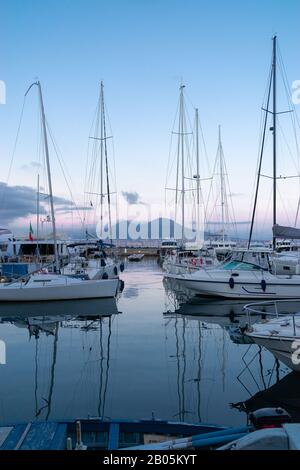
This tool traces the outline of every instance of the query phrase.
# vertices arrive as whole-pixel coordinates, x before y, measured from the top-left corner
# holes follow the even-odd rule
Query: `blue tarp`
[[[3,263],[1,267],[2,275],[8,278],[15,277],[20,277],[28,274],[28,264],[24,263]]]

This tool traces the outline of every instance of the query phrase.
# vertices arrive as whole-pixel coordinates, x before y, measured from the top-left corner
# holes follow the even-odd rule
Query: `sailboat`
[[[176,188],[166,188],[166,190],[175,191],[175,222],[179,204],[181,209],[181,240],[174,244],[174,240],[163,240],[160,255],[162,259],[162,266],[166,273],[181,273],[186,271],[187,267],[196,271],[200,267],[213,265],[213,261],[206,249],[201,249],[203,241],[200,238],[200,213],[201,195],[199,157],[199,116],[197,107],[195,110],[195,142],[196,164],[196,174],[192,174],[191,169],[188,173],[188,167],[191,163],[189,135],[194,133],[188,131],[186,123],[187,119],[184,91],[185,86],[181,84],[180,89],[178,120],[178,129],[175,133],[178,138],[177,142],[176,163]],[[195,243],[188,243],[186,238],[187,198],[188,193],[196,195],[195,205],[196,209],[195,213],[196,225],[195,230],[196,238]],[[193,186],[196,181],[196,188]]]
[[[277,258],[276,251],[276,238],[280,237],[300,238],[300,229],[278,226],[277,221],[277,191],[276,187],[277,181],[276,165],[277,161],[277,140],[276,136],[277,126],[277,90],[276,86],[277,52],[277,39],[275,35],[273,43],[272,65],[268,89],[262,140],[256,189],[255,193],[254,206],[249,238],[247,248],[234,251],[230,259],[219,266],[208,269],[199,270],[193,273],[188,273],[172,276],[179,280],[187,287],[193,290],[199,295],[230,298],[251,299],[285,299],[300,298],[300,264],[286,260],[282,264],[282,258]],[[251,249],[251,244],[255,214],[257,202],[262,161],[266,136],[266,132],[269,114],[272,114],[272,125],[270,129],[273,134],[273,241],[273,251],[266,249]],[[271,90],[273,98],[272,110],[270,110]]]
[[[100,199],[100,233],[103,234],[104,226],[104,218],[105,200],[107,200],[108,220],[108,232],[110,243],[106,243],[89,234],[87,229],[86,232],[87,238],[86,243],[71,244],[80,251],[80,254],[73,257],[68,265],[64,267],[64,274],[74,276],[80,276],[85,275],[90,279],[116,278],[124,269],[124,263],[118,259],[113,251],[112,240],[112,225],[111,202],[111,194],[109,168],[107,141],[111,137],[107,135],[106,126],[106,116],[104,96],[104,85],[102,80],[100,86],[100,93],[97,107],[96,120],[94,134],[89,138],[93,140],[91,160],[87,165],[90,163],[89,174],[87,174],[86,189],[85,196],[90,199],[95,197]],[[94,203],[89,199],[89,206],[94,208]],[[110,256],[106,254],[106,248],[111,250]]]
[[[226,169],[226,165],[221,135],[221,127],[219,124],[218,135],[218,147],[214,167],[211,187],[208,198],[208,203],[213,193],[213,184],[215,177],[219,180],[219,186],[217,189],[218,196],[217,194],[215,205],[219,205],[221,210],[221,218],[220,222],[221,226],[220,232],[204,242],[204,246],[214,254],[220,260],[226,259],[237,245],[235,241],[231,240],[226,232],[226,228],[231,224],[234,224],[234,220],[233,207],[231,209],[228,201],[229,183]]]
[[[14,282],[9,283],[5,282],[0,283],[0,301],[11,301],[16,302],[37,301],[60,300],[113,297],[117,294],[119,279],[110,279],[90,281],[68,277],[60,274],[60,264],[57,243],[55,216],[52,185],[48,140],[45,113],[41,85],[39,81],[34,83],[27,89],[26,96],[33,86],[38,86],[40,107],[41,111],[42,125],[47,171],[48,182],[54,245],[55,260],[54,267],[54,273],[49,273],[45,270],[30,275]]]

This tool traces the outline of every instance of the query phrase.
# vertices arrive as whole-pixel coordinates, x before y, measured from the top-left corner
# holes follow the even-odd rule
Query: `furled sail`
[[[273,236],[277,238],[288,239],[286,238],[293,239],[300,239],[300,230],[299,228],[283,226],[277,224],[273,226]]]

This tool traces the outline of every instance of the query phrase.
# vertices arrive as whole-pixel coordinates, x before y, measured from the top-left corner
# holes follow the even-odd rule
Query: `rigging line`
[[[177,117],[179,112],[179,108],[180,100],[178,99],[176,110],[174,118],[172,127],[171,128],[171,138],[169,142],[169,150],[168,155],[167,170],[166,175],[165,188],[168,184],[168,179],[170,175],[170,163],[172,151],[173,133],[174,132],[177,119]],[[173,167],[173,163],[172,165],[171,169]],[[174,159],[175,158],[171,159],[174,160]]]
[[[209,215],[210,219],[212,215],[213,216],[214,211],[215,211],[219,196],[217,193],[216,198],[212,209],[210,213],[209,211],[209,207],[210,199],[215,197],[214,196],[214,183],[216,175],[216,170],[218,163],[219,149],[219,145],[218,147],[213,167],[212,177],[210,185],[207,199],[205,209],[205,213]]]
[[[261,145],[261,149],[259,163],[257,178],[257,183],[255,193],[254,204],[251,223],[249,236],[248,243],[248,250],[250,247],[251,241],[254,223],[256,211],[257,201],[259,188],[260,178],[261,169],[263,157],[266,132],[267,125],[268,119],[268,113],[266,110],[265,115],[265,119],[263,129],[263,133]],[[267,100],[266,109],[268,110],[269,108],[270,98],[272,86],[273,72],[274,74],[273,67],[270,76],[270,80]]]
[[[287,100],[293,109],[293,111],[297,111],[295,105],[291,99],[290,92],[290,86],[286,68],[284,62],[283,58],[279,44],[277,46],[278,53],[279,52],[278,56],[279,60],[279,66],[284,86],[286,92]],[[300,125],[297,112],[295,112],[296,119],[299,127],[300,127]]]
[[[115,153],[114,142],[114,138],[111,139],[112,143],[112,153],[113,159],[112,157],[113,163],[113,167],[114,177],[115,190],[117,191],[117,177],[116,168]],[[106,104],[105,107],[106,118],[108,123],[110,134],[111,135],[113,136],[112,127],[110,117],[107,108]]]
[[[206,144],[204,136],[203,128],[201,124],[201,120],[199,118],[199,123],[200,137],[201,137],[200,141],[203,145],[204,153],[205,158],[208,171],[209,174],[211,174],[210,164],[209,161]],[[188,100],[193,108],[195,108],[188,94],[186,94]]]
[[[270,79],[271,81],[272,65],[272,58],[269,70],[269,74],[267,80],[262,102],[260,116],[260,122],[259,129],[258,142],[257,159],[256,166],[255,175],[259,174],[258,173],[259,164],[260,158],[260,154],[263,136],[263,132],[264,122],[265,113],[263,110],[264,105],[267,99],[269,85]],[[253,182],[251,198],[251,202],[249,207],[248,220],[252,214],[251,207],[252,207],[254,203],[255,191],[257,180],[256,176],[255,177],[253,181]]]
[[[298,157],[298,165],[299,163],[299,150],[298,139],[296,129],[296,122],[297,122],[299,128],[300,126],[295,106],[291,99],[290,95],[290,91],[287,76],[284,67],[284,65],[282,57],[280,57],[281,61],[279,61],[279,67],[283,81],[284,88],[286,95],[287,102],[288,104],[291,108],[289,115],[291,122],[295,141],[297,157]]]
[[[10,161],[9,168],[7,176],[5,183],[2,188],[1,201],[1,207],[4,203],[4,199],[5,187],[8,185],[11,174],[13,164],[17,147],[20,132],[24,113],[25,103],[26,99],[26,95],[24,95],[23,102],[21,110],[20,118],[19,119],[17,131],[13,147],[13,149]]]
[[[183,135],[181,135],[180,130],[183,132],[183,129],[181,129],[181,125],[183,110],[183,90],[180,86],[180,102],[178,116],[178,134],[177,149],[176,170],[176,182],[175,203],[175,222],[177,222],[178,199],[178,189],[179,181],[180,161],[180,148],[182,147],[181,140],[183,140]],[[182,166],[182,173],[184,172],[184,168]]]
[[[287,101],[291,107],[293,112],[289,113],[292,124],[293,130],[296,146],[297,155],[298,159],[298,164],[299,162],[299,147],[297,134],[296,129],[296,123],[298,126],[298,128],[300,128],[300,124],[298,116],[295,105],[291,99],[290,88],[287,73],[285,66],[280,48],[278,46],[279,52],[279,69],[280,69],[286,94],[287,100]]]
[[[199,141],[203,146],[204,153],[206,165],[207,165],[208,173],[211,174],[211,170],[208,156],[205,138],[204,137],[203,127],[202,126],[200,118],[198,123],[200,132],[199,134],[201,138]],[[186,96],[192,107],[195,109],[195,108],[192,102],[187,93],[185,93]],[[189,114],[188,117],[189,119]]]
[[[282,127],[280,124],[279,119],[278,121],[278,127],[281,134],[283,138],[284,142],[285,143],[289,154],[295,166],[296,171],[299,173],[299,165],[298,167],[297,162],[295,159],[293,155],[293,153],[289,144],[287,140],[286,136]]]
[[[117,185],[116,164],[115,153],[114,144],[114,140],[112,137],[111,141],[112,141],[111,147],[112,153],[112,163],[110,166],[108,163],[108,169],[110,177],[110,188],[111,186],[111,180],[113,183],[113,189],[115,193],[115,209],[114,213],[115,217],[115,220],[116,224],[119,219],[118,195],[117,190]],[[104,104],[105,113],[106,119],[110,133],[111,137],[113,135],[111,123],[109,115],[106,104]],[[110,192],[110,197],[112,194],[112,192]],[[117,227],[116,225],[116,229],[117,231]],[[110,210],[111,212],[111,207]]]
[[[286,206],[284,202],[284,199],[281,193],[279,188],[277,188],[279,196],[281,200],[283,208],[284,211],[287,219],[288,225],[289,226],[291,226],[291,223]]]
[[[68,183],[67,175],[73,185],[73,182],[69,172],[65,163],[61,152],[56,142],[52,131],[50,127],[50,125],[47,121],[47,129],[51,138],[52,144],[60,165],[62,169],[64,178],[66,183],[68,186],[70,193],[71,196],[73,200],[73,197],[72,192]]]
[[[104,152],[105,156],[106,176],[107,195],[108,201],[109,220],[109,224],[110,240],[112,244],[112,230],[111,209],[110,188],[109,176],[107,147],[106,130],[106,123],[105,114],[104,99],[103,88],[102,90],[102,99],[103,115],[103,119],[104,141]]]
[[[269,227],[268,214],[270,209],[272,196],[272,187],[271,189],[270,187],[269,192],[267,203],[265,206],[265,212],[264,210],[263,220],[261,224],[261,232],[263,233],[266,227],[266,225],[267,223]]]
[[[58,160],[64,179],[70,194],[73,203],[80,220],[82,226],[84,226],[84,222],[82,218],[81,214],[75,201],[71,188],[67,179],[66,173],[62,163],[64,163],[62,157],[60,158],[57,146],[56,145],[53,135],[49,126],[48,122],[46,123],[50,138],[52,142],[54,150]],[[68,175],[70,179],[70,175]]]
[[[300,207],[300,197],[299,195],[298,202],[296,212],[294,226],[295,228],[297,225],[298,219]],[[299,186],[300,188],[300,184],[299,182]]]
[[[193,130],[193,127],[192,122],[190,116],[190,112],[189,114],[188,109],[186,103],[187,99],[189,102],[189,99],[187,94],[185,91],[184,113],[185,119],[185,127],[191,130]],[[192,109],[195,109],[195,107],[192,103]],[[191,134],[192,136],[192,131]],[[191,136],[190,138],[192,138]]]
[[[227,182],[228,193],[229,195],[230,204],[229,204],[227,200],[227,206],[228,212],[227,216],[229,222],[231,218],[232,218],[233,223],[236,236],[237,236],[237,224],[235,214],[233,201],[229,179],[227,167],[227,164],[225,158],[224,158],[225,178],[225,187]],[[232,217],[231,216],[230,218],[229,207],[230,205],[231,203],[231,207]],[[227,193],[225,189],[225,194],[227,199]]]
[[[89,186],[91,176],[90,169],[90,159],[92,160],[93,156],[93,152],[92,151],[90,156],[90,148],[91,146],[90,139],[88,139],[87,152],[86,164],[85,171],[85,179],[84,192],[85,194]],[[98,98],[93,117],[91,125],[89,131],[88,135],[92,135],[93,134],[93,130],[97,129],[97,124],[96,120],[98,115],[99,103],[99,98]],[[94,149],[94,145],[95,143],[93,140],[93,144],[92,146]],[[92,163],[91,161],[91,165],[92,167]]]

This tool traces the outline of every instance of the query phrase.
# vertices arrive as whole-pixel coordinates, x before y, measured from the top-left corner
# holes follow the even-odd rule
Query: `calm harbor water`
[[[7,364],[0,366],[0,422],[9,422],[40,419],[58,419],[97,416],[116,418],[147,418],[151,417],[192,422],[204,422],[234,425],[246,423],[245,407],[286,405],[296,415],[300,409],[300,378],[274,359],[272,355],[252,344],[238,344],[240,338],[234,334],[236,326],[247,319],[241,315],[243,303],[229,301],[191,300],[178,286],[163,282],[162,272],[155,260],[146,260],[139,263],[128,263],[122,276],[126,287],[116,302],[108,301],[57,302],[50,305],[32,304],[18,307],[9,305],[0,307],[0,339],[6,342]]]

